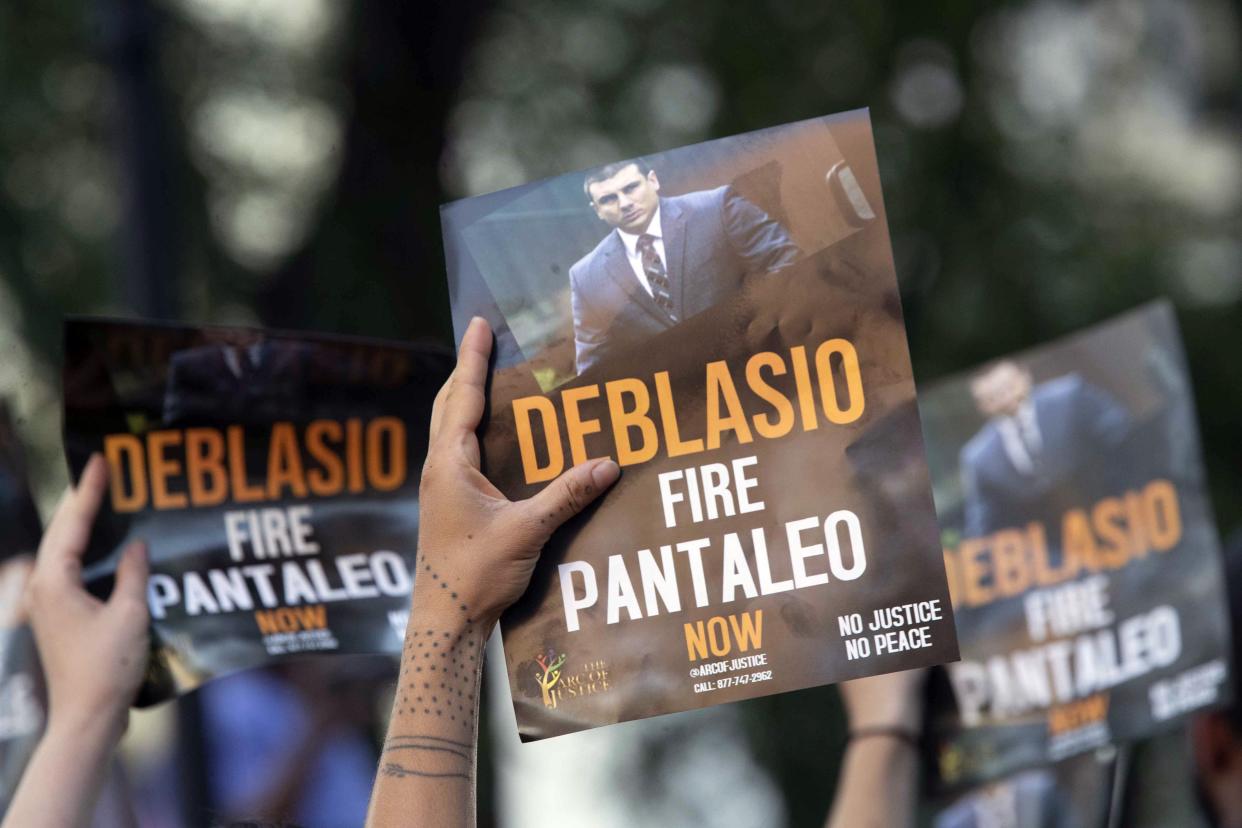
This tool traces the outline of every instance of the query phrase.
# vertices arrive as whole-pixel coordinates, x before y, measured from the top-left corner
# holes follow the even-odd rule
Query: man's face
[[[659,200],[659,183],[654,170],[644,176],[635,164],[631,164],[607,179],[591,183],[588,187],[592,205],[598,217],[610,225],[629,233],[638,234],[646,230],[658,206]]]
[[[980,413],[988,417],[1015,415],[1021,404],[1029,398],[1032,385],[1031,375],[1023,368],[1013,362],[1006,361],[999,364],[975,378],[971,383],[971,391]]]

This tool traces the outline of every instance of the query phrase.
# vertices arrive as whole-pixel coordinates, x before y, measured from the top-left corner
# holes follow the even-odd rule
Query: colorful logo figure
[[[964,758],[962,749],[953,745],[943,745],[940,750],[939,761],[941,773],[946,782],[953,783],[960,777],[964,768]]]
[[[566,655],[562,653],[557,655],[551,647],[544,652],[536,656],[536,661],[541,669],[534,674],[541,688],[543,703],[548,707],[556,707],[556,702],[551,693],[552,688],[556,686],[561,677],[561,668],[566,660]]]

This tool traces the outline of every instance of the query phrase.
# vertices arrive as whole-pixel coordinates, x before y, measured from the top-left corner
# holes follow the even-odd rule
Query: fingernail
[[[592,468],[591,473],[593,483],[598,487],[602,489],[610,485],[617,480],[620,474],[620,468],[618,464],[611,459],[605,459],[598,463]]]

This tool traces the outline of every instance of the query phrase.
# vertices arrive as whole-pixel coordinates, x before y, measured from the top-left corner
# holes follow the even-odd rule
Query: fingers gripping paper
[[[482,442],[486,474],[510,497],[528,497],[571,465],[589,458],[611,456],[624,468],[621,479],[599,502],[554,535],[541,557],[529,591],[501,621],[508,673],[522,737],[528,739],[954,659],[956,646],[926,469],[905,336],[867,114],[854,111],[613,164],[447,205],[443,217],[454,318],[459,334],[475,313],[488,318],[497,334],[497,359]]]

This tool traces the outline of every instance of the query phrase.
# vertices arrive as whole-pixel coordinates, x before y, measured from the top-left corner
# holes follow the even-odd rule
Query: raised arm
[[[826,828],[903,828],[914,825],[919,765],[917,742],[922,720],[922,688],[928,671],[920,669],[859,679],[841,684],[840,691],[847,715],[850,735],[836,792]]]
[[[405,826],[472,826],[475,819],[475,772],[480,679],[485,640],[503,611],[525,591],[541,550],[555,528],[582,509],[617,479],[620,469],[611,459],[588,461],[566,472],[533,498],[511,503],[480,473],[480,445],[476,435],[486,404],[485,386],[492,336],[484,320],[476,318],[467,329],[459,350],[457,367],[437,398],[432,417],[430,445],[420,488],[421,508],[417,572],[398,685],[367,821],[374,828]]]
[[[44,536],[25,598],[48,686],[49,708],[47,728],[31,759],[4,820],[3,828],[69,828],[88,824],[110,758],[128,724],[128,712],[142,679],[148,651],[148,613],[145,599],[147,566],[144,546],[135,543],[125,551],[117,569],[115,588],[106,604],[85,591],[81,579],[81,558],[107,484],[105,462],[99,454],[91,458],[76,488],[65,494]]]

